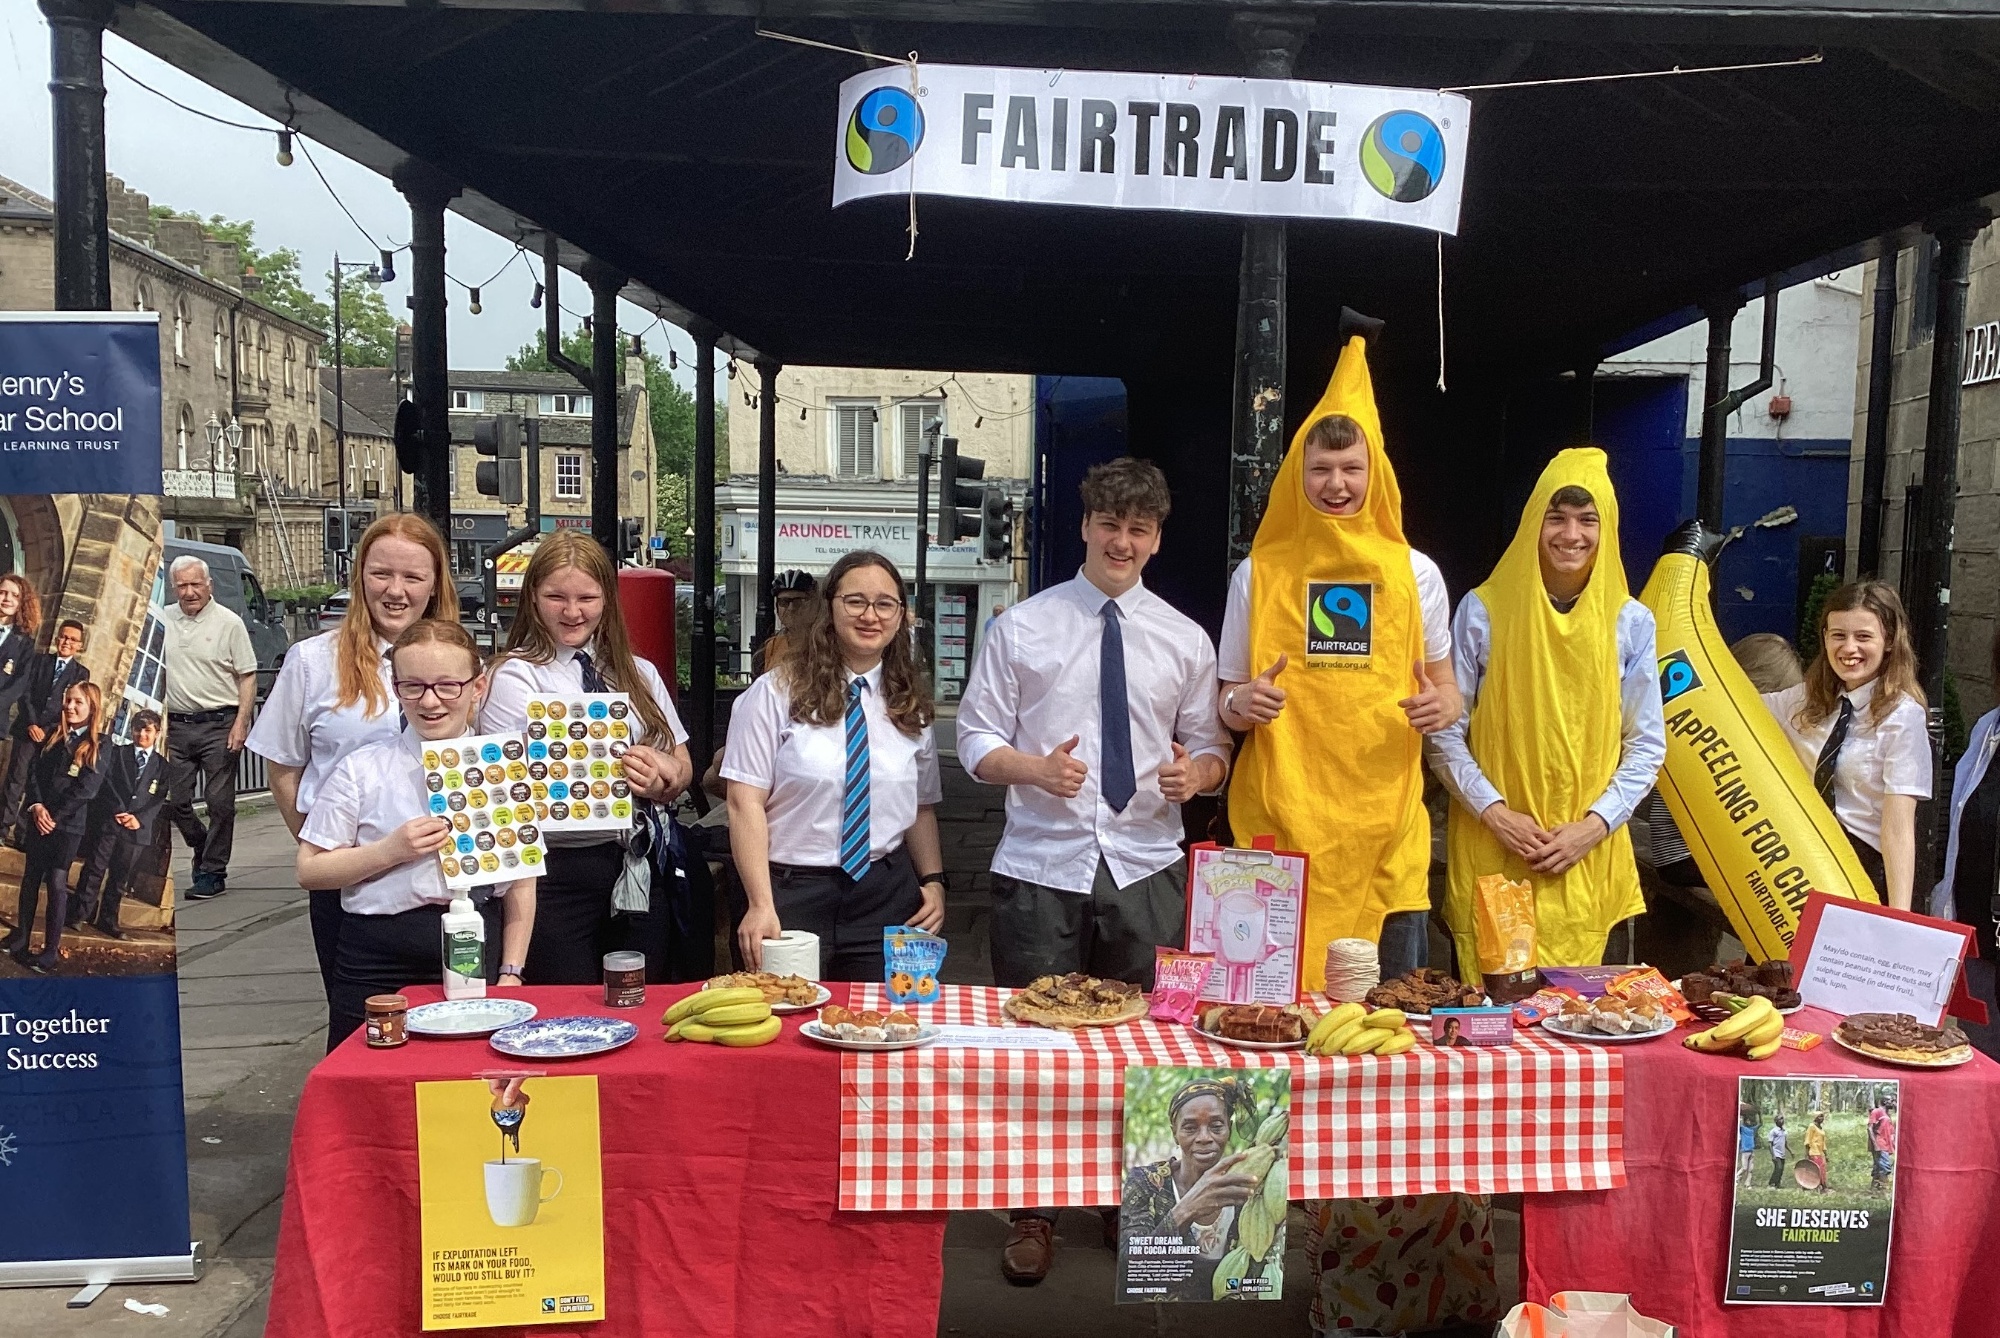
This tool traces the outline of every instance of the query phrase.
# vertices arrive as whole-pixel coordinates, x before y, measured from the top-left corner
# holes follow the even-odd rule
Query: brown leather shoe
[[[1043,1217],[1027,1216],[1012,1220],[1001,1254],[1002,1273],[1010,1282],[1020,1285],[1034,1285],[1045,1278],[1053,1262],[1053,1224]]]

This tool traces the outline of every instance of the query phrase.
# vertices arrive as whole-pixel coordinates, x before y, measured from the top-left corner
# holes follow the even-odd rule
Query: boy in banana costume
[[[1525,507],[1516,535],[1486,583],[1461,600],[1454,622],[1454,646],[1469,714],[1430,740],[1435,769],[1454,799],[1449,821],[1446,919],[1453,932],[1462,978],[1473,979],[1479,971],[1473,900],[1477,877],[1494,872],[1533,883],[1536,901],[1538,965],[1595,965],[1605,958],[1608,931],[1645,911],[1626,821],[1653,784],[1666,752],[1653,614],[1630,596],[1618,546],[1618,509],[1603,450],[1575,447],[1561,452],[1547,465]],[[1629,938],[1612,949],[1612,961],[1630,960]]]
[[[1310,880],[1301,945],[1304,989],[1323,989],[1327,943],[1354,936],[1376,942],[1385,980],[1426,964],[1431,826],[1422,802],[1422,736],[1455,721],[1462,709],[1451,660],[1448,593],[1436,563],[1410,547],[1403,535],[1398,481],[1384,449],[1362,336],[1349,338],[1322,399],[1296,433],[1271,489],[1251,552],[1233,574],[1218,655],[1219,711],[1226,725],[1247,734],[1227,802],[1236,841],[1271,835],[1280,849],[1307,853]]]

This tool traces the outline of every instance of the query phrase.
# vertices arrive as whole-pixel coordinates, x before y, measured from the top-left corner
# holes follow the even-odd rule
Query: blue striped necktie
[[[845,758],[840,851],[841,868],[858,882],[868,870],[871,849],[870,782],[870,756],[867,724],[862,699],[867,680],[858,678],[849,685],[845,722]]]
[[[595,665],[589,653],[579,650],[575,656],[580,669],[582,691],[589,693],[602,693],[610,691],[607,683]]]

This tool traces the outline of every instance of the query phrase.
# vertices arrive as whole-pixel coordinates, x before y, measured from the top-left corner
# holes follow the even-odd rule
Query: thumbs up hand
[[[1273,664],[1252,680],[1229,689],[1224,695],[1229,707],[1224,713],[1229,719],[1225,722],[1235,728],[1244,729],[1273,722],[1283,710],[1287,695],[1284,689],[1276,686],[1276,679],[1288,665],[1288,654],[1282,653]]]
[[[1459,718],[1463,709],[1463,700],[1454,680],[1447,676],[1443,683],[1434,682],[1423,662],[1418,660],[1413,669],[1418,692],[1398,703],[1405,713],[1412,728],[1423,734],[1431,734],[1447,728]]]
[[[1172,755],[1169,762],[1161,766],[1157,774],[1162,795],[1171,803],[1179,804],[1186,803],[1202,791],[1208,768],[1196,764],[1185,747],[1176,740],[1171,743]]]
[[[1087,775],[1087,765],[1073,756],[1074,749],[1080,744],[1080,736],[1074,735],[1043,758],[1042,776],[1037,783],[1046,791],[1060,798],[1072,798],[1078,794]]]

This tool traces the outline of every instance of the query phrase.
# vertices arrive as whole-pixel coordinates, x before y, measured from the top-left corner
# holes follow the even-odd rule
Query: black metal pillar
[[[692,517],[693,615],[689,694],[691,708],[684,723],[689,730],[691,755],[698,770],[705,770],[714,748],[716,680],[714,592],[716,567],[715,476],[715,341],[720,331],[704,322],[694,321],[687,328],[696,345],[694,461],[688,483],[689,513]]]
[[[1249,553],[1270,483],[1283,459],[1285,418],[1287,229],[1282,220],[1252,219],[1243,224],[1232,413],[1228,566],[1232,567]],[[1259,13],[1237,13],[1232,20],[1232,36],[1247,58],[1249,75],[1258,78],[1290,78],[1296,56],[1312,24],[1312,19]]]
[[[1874,292],[1868,391],[1866,409],[1856,573],[1859,578],[1873,578],[1879,573],[1887,464],[1887,439],[1893,375],[1893,332],[1897,295],[1899,253],[1892,239],[1885,238],[1877,264]]]
[[[774,598],[772,584],[775,573],[775,512],[777,379],[782,365],[774,359],[760,358],[754,363],[760,375],[760,407],[758,452],[756,582],[757,599],[754,644],[761,647],[776,631]]]
[[[1932,702],[1941,704],[1948,656],[1948,619],[1951,590],[1961,409],[1961,382],[1971,242],[1991,219],[1984,209],[1958,211],[1927,223],[1927,229],[1938,238],[1939,251],[1934,273],[1936,288],[1935,321],[1927,409],[1922,501],[1918,530],[1921,583],[1911,587],[1917,597],[1909,605],[1912,639],[1918,654],[1923,685]]]
[[[444,210],[461,188],[421,162],[409,160],[395,173],[394,184],[411,204],[411,267],[412,383],[423,431],[423,464],[413,479],[413,510],[431,519],[443,534],[450,534],[450,472],[451,468],[446,303]]]
[[[1704,525],[1720,533],[1723,529],[1723,497],[1726,475],[1732,324],[1744,303],[1741,295],[1733,291],[1713,297],[1703,304],[1710,325],[1704,387],[1704,411],[1698,461],[1697,515]]]
[[[1594,433],[1594,403],[1595,377],[1600,363],[1595,358],[1579,364],[1574,370],[1575,387],[1573,444],[1581,446],[1592,444]]]
[[[110,0],[41,0],[40,7],[50,25],[55,221],[55,307],[62,310],[109,310],[111,306],[102,39],[114,11]]]
[[[596,260],[585,263],[582,273],[591,290],[593,299],[591,470],[591,523],[594,536],[616,563],[618,559],[619,503],[619,400],[618,371],[622,353],[617,326],[617,300],[626,276]]]

